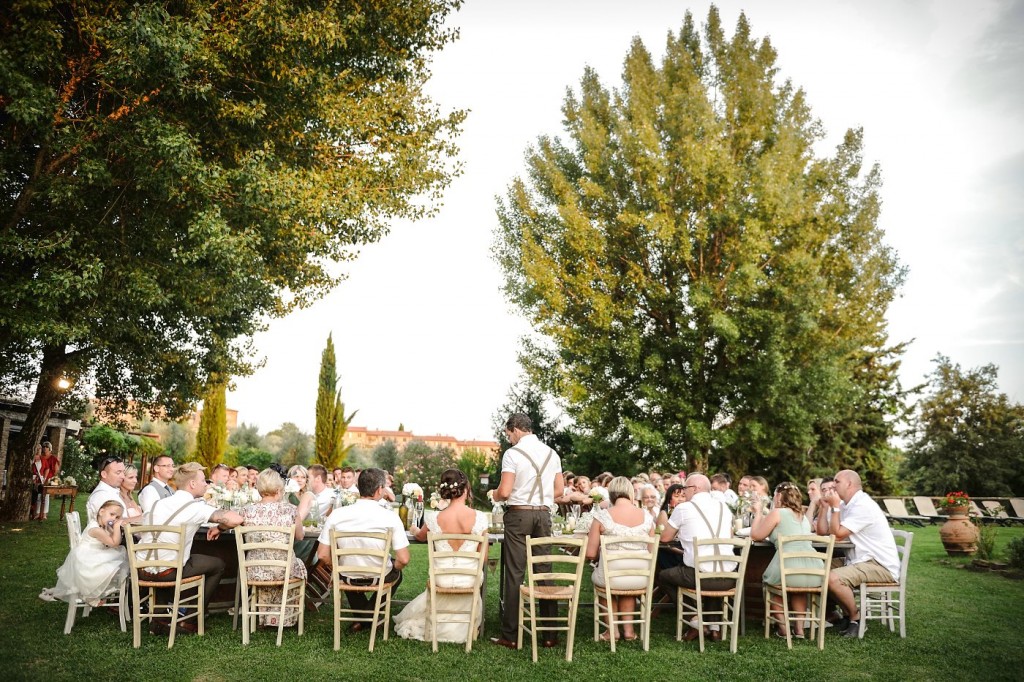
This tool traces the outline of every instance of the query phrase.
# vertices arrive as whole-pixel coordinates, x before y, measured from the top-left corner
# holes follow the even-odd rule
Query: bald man
[[[712,497],[710,480],[704,474],[694,473],[687,477],[683,488],[684,502],[676,506],[660,539],[663,544],[677,539],[683,551],[683,564],[664,569],[657,576],[658,582],[665,593],[675,596],[677,587],[696,588],[694,546],[693,539],[732,538],[733,515],[727,504]],[[709,590],[723,590],[733,588],[735,581],[723,579],[702,580],[702,588]],[[703,603],[708,610],[721,610],[721,599],[706,598]],[[690,627],[683,636],[684,641],[691,641],[698,638],[699,632],[692,621]],[[715,626],[705,633],[713,641],[721,641],[721,631]],[[737,562],[722,562],[721,571],[736,571],[738,566]],[[717,545],[717,554],[727,554],[733,550],[730,545]],[[701,555],[714,554],[711,546],[702,548]],[[704,562],[703,570],[712,570],[711,562]]]
[[[829,578],[829,592],[840,604],[846,614],[846,619],[837,624],[837,629],[844,637],[857,637],[859,633],[859,612],[853,589],[866,582],[895,582],[899,579],[900,560],[896,544],[886,518],[876,502],[863,491],[860,475],[853,470],[842,470],[835,475],[835,488],[823,493],[822,500],[828,507],[828,531],[839,541],[849,540],[854,546],[847,554],[844,566],[832,569]]]

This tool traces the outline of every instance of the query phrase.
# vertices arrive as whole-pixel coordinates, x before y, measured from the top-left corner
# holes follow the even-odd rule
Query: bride
[[[441,499],[449,502],[448,506],[437,514],[426,517],[424,526],[416,531],[416,540],[425,541],[429,532],[485,535],[488,524],[486,515],[468,506],[469,482],[465,474],[457,469],[449,469],[442,474],[438,488]],[[430,614],[427,605],[427,592],[423,592],[410,602],[394,619],[396,634],[405,639],[429,640],[431,631],[426,624]],[[445,622],[445,614],[438,613],[439,621],[437,628],[437,640],[447,642],[466,642],[468,626],[467,622]],[[472,594],[437,594],[438,610],[460,611],[468,615],[472,602]],[[455,543],[449,548],[446,541],[437,545],[438,550],[475,551],[479,544],[474,542]],[[456,576],[455,581],[462,579],[467,584],[472,579],[468,576]],[[469,559],[449,559],[454,562],[469,562]],[[456,587],[460,585],[456,582],[444,587]],[[481,622],[482,613],[478,613],[477,622]]]

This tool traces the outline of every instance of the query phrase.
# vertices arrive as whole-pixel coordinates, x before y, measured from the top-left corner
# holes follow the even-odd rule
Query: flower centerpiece
[[[339,491],[336,497],[337,507],[348,506],[355,503],[359,498],[358,494],[350,491],[345,491],[339,490]]]
[[[419,484],[410,482],[403,485],[402,492],[407,506],[411,506],[411,503],[422,502],[424,493],[422,488]]]
[[[207,503],[213,506],[223,509],[230,509],[236,506],[244,506],[244,503],[238,498],[242,491],[233,491],[227,489],[223,486],[215,484],[207,487],[204,498]]]
[[[942,507],[948,510],[965,510],[970,507],[970,497],[962,491],[947,492],[941,503]]]
[[[604,502],[609,501],[609,496],[606,488],[599,486],[594,486],[590,491],[589,495],[594,506],[599,506]]]
[[[298,494],[301,490],[299,483],[295,479],[289,478],[286,483],[284,489],[285,494]]]
[[[59,476],[53,476],[47,483],[47,485],[52,486],[77,487],[77,482],[75,478],[71,476],[67,476],[63,478]]]

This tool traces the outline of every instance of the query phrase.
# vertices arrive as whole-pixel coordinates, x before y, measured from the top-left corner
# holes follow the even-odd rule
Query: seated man
[[[193,538],[201,525],[208,522],[219,524],[209,529],[207,538],[214,541],[222,529],[232,528],[242,523],[243,517],[235,512],[216,508],[202,501],[207,487],[204,467],[197,462],[189,462],[177,467],[173,480],[177,491],[169,497],[158,500],[153,506],[150,514],[152,525],[185,525],[185,544],[182,559],[182,578],[203,574],[205,578],[204,604],[208,605],[218,586],[225,568],[224,561],[219,558],[192,553]],[[153,580],[173,583],[176,576],[173,570],[167,573],[157,573],[147,568],[142,570],[154,573]],[[167,632],[169,624],[159,621],[152,621],[151,634],[162,634]],[[157,590],[157,598],[160,603],[167,604],[173,599],[173,590]],[[189,621],[179,624],[182,632],[195,632],[197,627],[195,621]],[[173,542],[177,540],[177,535],[163,532],[156,541]],[[157,550],[157,558],[171,558],[172,550]]]
[[[386,481],[385,471],[377,468],[367,468],[360,473],[358,480],[359,499],[353,504],[337,508],[327,519],[319,539],[317,554],[321,569],[330,567],[332,563],[330,540],[331,529],[346,532],[366,532],[383,533],[391,529],[394,558],[388,560],[385,582],[395,582],[391,589],[392,595],[402,581],[402,570],[410,561],[409,542],[400,517],[393,510],[382,508],[379,503]],[[372,610],[373,603],[366,593],[349,591],[345,593],[351,608],[361,610]],[[383,544],[375,540],[349,538],[341,541],[343,547],[361,547],[383,549]],[[358,582],[366,579],[359,577],[341,577],[350,584],[371,586],[373,582]],[[355,633],[369,627],[369,619],[366,624],[357,621],[350,628]],[[373,567],[378,559],[367,557],[362,564]]]
[[[667,543],[677,538],[683,550],[683,563],[660,571],[657,577],[658,584],[665,594],[675,596],[677,587],[692,589],[696,587],[694,546],[693,539],[732,538],[733,515],[728,506],[712,497],[710,480],[702,474],[694,473],[687,477],[683,492],[685,501],[675,507],[660,538],[661,543]],[[734,586],[734,581],[715,579],[702,582],[702,588],[711,590],[728,589]],[[699,637],[698,623],[691,621],[690,628],[683,636],[684,640],[691,641]],[[709,610],[721,610],[721,599],[705,599],[705,607]],[[721,641],[721,633],[716,625],[706,633],[712,641]],[[738,562],[723,562],[722,571],[737,571]],[[718,553],[727,553],[732,547],[719,545]],[[701,562],[701,569],[712,570],[711,562]],[[705,555],[713,553],[712,547],[700,550]]]
[[[354,470],[350,467],[346,466],[341,469],[341,473],[339,487],[341,491],[359,494],[359,490],[356,484],[356,475]]]
[[[726,473],[717,473],[710,478],[712,491],[711,494],[713,498],[723,501],[732,507],[738,502],[738,495],[731,488],[731,477]]]
[[[224,487],[229,479],[230,477],[231,468],[222,463],[218,463],[213,469],[210,475],[210,484]]]
[[[835,488],[823,494],[822,501],[828,505],[828,528],[838,541],[849,540],[855,545],[847,554],[845,566],[832,569],[829,578],[829,592],[839,603],[848,616],[835,626],[844,637],[857,637],[859,633],[859,613],[853,589],[864,582],[895,582],[899,579],[900,561],[896,544],[886,518],[876,502],[863,492],[860,476],[853,470],[843,470],[835,475]]]
[[[120,487],[123,481],[126,467],[120,456],[106,456],[99,462],[99,481],[90,495],[87,502],[87,519],[91,520],[96,519],[100,508],[106,501],[114,501],[121,505],[123,510],[125,505],[120,496]]]
[[[308,468],[309,482],[309,487],[315,498],[318,514],[317,518],[324,519],[332,512],[335,504],[336,494],[335,489],[328,485],[327,480],[328,475],[325,467],[319,464],[313,464]]]

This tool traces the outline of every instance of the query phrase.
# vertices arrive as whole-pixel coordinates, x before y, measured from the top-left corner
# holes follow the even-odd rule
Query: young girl
[[[91,520],[84,531],[78,544],[69,554],[63,565],[57,571],[58,581],[52,595],[65,601],[80,599],[94,606],[99,606],[102,597],[112,591],[128,573],[128,563],[126,551],[121,545],[122,533],[122,507],[119,502],[110,499],[100,507],[95,520]]]

